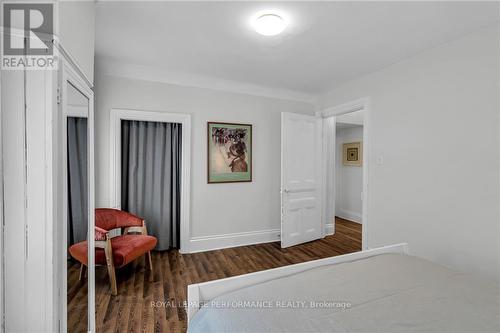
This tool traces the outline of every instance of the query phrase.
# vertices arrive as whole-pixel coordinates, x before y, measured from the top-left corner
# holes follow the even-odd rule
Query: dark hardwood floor
[[[281,250],[278,242],[183,255],[176,250],[153,253],[153,273],[146,269],[144,257],[117,271],[118,295],[111,297],[106,267],[96,267],[96,318],[97,332],[186,332],[186,314],[183,305],[187,298],[187,285],[217,279],[303,262],[357,251],[361,250],[361,225],[347,220],[336,218],[336,234],[323,239]],[[87,282],[78,282],[79,265],[75,263],[68,268],[68,332],[86,332],[87,320],[86,306],[87,298]],[[159,306],[154,302],[167,302],[171,306]]]

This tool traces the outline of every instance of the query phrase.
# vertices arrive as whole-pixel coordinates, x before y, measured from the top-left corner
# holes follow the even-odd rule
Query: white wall
[[[321,103],[326,108],[367,96],[371,99],[370,111],[368,115],[370,138],[368,225],[368,246],[372,247],[405,241],[409,243],[411,253],[462,270],[500,278],[499,153],[499,39],[499,26],[494,26],[433,49],[377,72],[346,84],[323,96]],[[384,156],[384,165],[376,165],[376,156]]]
[[[84,0],[70,1],[64,0],[58,2],[58,19],[57,34],[64,48],[70,55],[87,77],[92,84],[94,80],[94,53],[95,31],[95,0]]]
[[[280,117],[281,111],[307,113],[313,113],[313,106],[309,104],[205,89],[180,86],[156,82],[151,82],[100,75],[99,63],[97,63],[96,78],[96,207],[108,206],[110,201],[109,176],[109,118],[111,108],[119,108],[187,113],[192,115],[191,219],[191,237],[197,237],[272,230],[272,238],[277,239],[280,226]],[[207,184],[207,173],[206,169],[207,157],[207,121],[215,121],[249,123],[253,125],[253,181],[249,183],[219,184]],[[249,239],[246,235],[238,238],[242,243]],[[222,244],[220,240],[215,244]]]
[[[343,165],[343,144],[351,142],[363,141],[363,127],[359,126],[346,128],[340,128],[337,125],[336,134],[336,179],[335,177],[336,195],[335,212],[336,216],[356,222],[362,223],[362,199],[361,199],[363,184],[363,170],[362,166],[347,166]]]

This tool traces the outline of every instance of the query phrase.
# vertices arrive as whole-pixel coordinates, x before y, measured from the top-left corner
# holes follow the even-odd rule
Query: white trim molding
[[[191,114],[170,113],[159,111],[149,111],[125,109],[112,109],[110,113],[110,200],[109,207],[116,208],[121,208],[121,148],[121,120],[132,120],[161,122],[178,123],[182,125],[182,148],[181,157],[182,161],[181,180],[181,213],[180,220],[181,228],[180,253],[190,253],[190,196],[191,142]]]
[[[366,111],[368,107],[369,103],[369,97],[365,97],[333,107],[327,108],[319,112],[322,117],[327,118],[333,116],[338,116],[344,114],[362,110]],[[366,122],[366,115],[365,117],[365,124]]]
[[[335,225],[333,223],[329,223],[325,225],[325,235],[333,235],[335,232]]]
[[[323,111],[319,111],[316,113],[326,119],[344,114],[363,110],[364,114],[363,135],[363,178],[362,215],[361,220],[363,224],[362,233],[362,250],[368,250],[368,239],[369,235],[368,230],[369,221],[368,217],[369,183],[369,168],[371,145],[369,134],[371,113],[370,112],[370,97],[365,97],[333,107],[324,109]],[[328,159],[326,154],[333,154],[335,157],[335,147],[331,151],[325,152],[323,164],[325,167]],[[325,147],[327,144],[327,140],[331,139],[331,135],[323,135],[324,145]],[[326,200],[326,191],[323,194],[323,199],[324,207],[328,207]],[[333,186],[333,202],[329,205],[335,205],[335,186]],[[325,172],[328,168],[333,166],[326,166]],[[333,232],[335,232],[335,227],[333,223]],[[335,135],[335,129],[333,129],[333,135]],[[328,234],[328,228],[324,231]],[[327,179],[325,175],[323,179]]]
[[[329,170],[334,170],[335,166],[336,147],[335,143],[336,129],[336,121],[335,117],[331,117],[323,119],[323,145],[322,162],[323,168],[322,177],[324,186],[322,186],[322,217],[324,228],[324,236],[335,234],[335,205],[328,205],[327,201],[330,197],[335,199],[335,194],[336,188],[331,180],[331,175],[329,175]]]
[[[201,252],[234,247],[265,243],[280,241],[280,229],[272,229],[270,230],[266,230],[247,232],[226,234],[197,237],[191,237],[189,246],[190,253]]]

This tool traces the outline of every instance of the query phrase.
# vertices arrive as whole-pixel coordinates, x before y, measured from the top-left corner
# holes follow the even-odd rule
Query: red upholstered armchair
[[[115,273],[115,267],[122,267],[136,259],[142,255],[147,254],[147,259],[150,270],[152,270],[151,251],[157,245],[157,239],[152,236],[148,236],[146,228],[145,221],[141,218],[129,213],[115,209],[103,208],[95,209],[95,261],[96,265],[106,265],[110,280],[112,295],[117,295],[117,287]],[[84,267],[88,265],[88,245],[87,240],[73,245],[68,249],[72,257],[81,263],[80,272],[80,280]],[[109,232],[110,230],[121,228],[121,236],[110,237]]]

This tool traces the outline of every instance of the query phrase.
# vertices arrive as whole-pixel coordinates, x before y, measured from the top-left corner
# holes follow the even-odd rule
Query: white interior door
[[[282,204],[281,225],[281,244],[283,248],[318,239],[323,237],[321,206],[322,152],[322,121],[320,117],[291,113],[282,113],[281,168],[282,166],[281,189]]]

